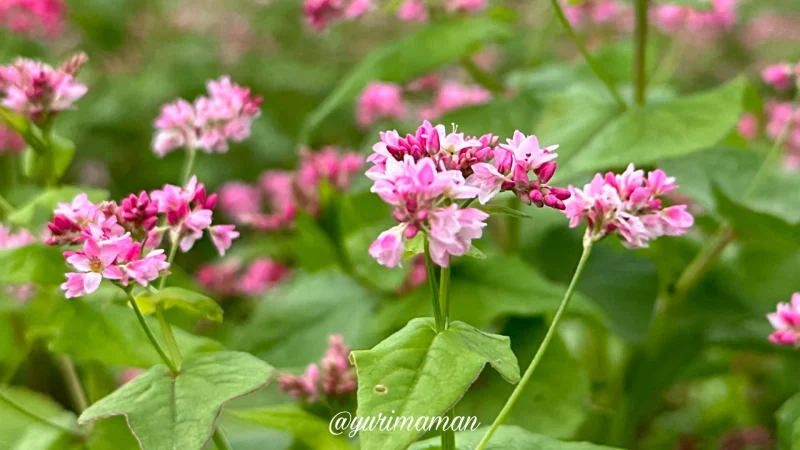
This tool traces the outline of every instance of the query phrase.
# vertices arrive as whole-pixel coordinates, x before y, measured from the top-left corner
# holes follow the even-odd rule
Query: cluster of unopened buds
[[[592,181],[582,189],[569,186],[571,197],[564,202],[565,206],[564,212],[569,219],[569,227],[577,227],[584,221],[588,222],[587,234],[594,242],[617,231],[623,239],[623,244],[629,248],[640,248],[649,246],[649,241],[664,235],[677,236],[685,234],[694,222],[693,216],[686,211],[687,205],[663,206],[660,196],[677,188],[674,178],[668,176],[659,169],[649,172],[646,178],[643,170],[636,170],[632,163],[623,174],[616,174],[609,172],[604,176],[596,174]]]
[[[305,0],[303,6],[303,13],[308,26],[317,31],[322,31],[335,24],[360,18],[370,11],[377,9],[373,0]],[[423,0],[404,0],[397,9],[397,17],[404,21],[411,22],[424,22],[428,20],[431,8],[440,9],[449,14],[474,12],[484,10],[487,6],[487,0],[443,0],[435,2],[427,2]]]
[[[10,229],[0,224],[0,250],[19,248],[36,242],[37,240],[31,233],[24,229],[14,232]],[[19,301],[24,302],[30,299],[35,289],[35,285],[28,283],[23,284],[14,284],[2,286],[2,292],[11,297]]]
[[[790,303],[779,303],[776,312],[768,314],[767,317],[775,330],[769,337],[770,341],[778,345],[800,347],[800,292],[793,294]]]
[[[315,216],[319,211],[319,191],[322,184],[326,183],[332,188],[343,192],[349,187],[354,177],[359,174],[363,165],[363,157],[357,153],[341,151],[337,148],[328,146],[316,151],[301,149],[299,167],[295,171],[277,170],[264,171],[255,185],[241,182],[229,182],[220,189],[220,205],[224,213],[237,223],[261,230],[270,231],[291,228],[299,212]]]
[[[266,258],[258,258],[245,266],[241,261],[234,259],[214,264],[208,264],[201,266],[196,273],[196,278],[200,285],[213,294],[224,297],[237,295],[246,296],[255,296],[264,294],[288,277],[291,272],[289,268],[279,262]]]
[[[370,248],[370,254],[381,264],[390,267],[399,266],[405,251],[405,241],[414,238],[421,232],[427,236],[432,260],[441,267],[448,267],[450,257],[465,255],[471,247],[471,241],[481,237],[488,214],[476,208],[459,208],[458,200],[469,201],[478,198],[484,204],[501,191],[514,192],[524,203],[563,209],[563,200],[569,197],[569,191],[548,185],[556,169],[554,147],[540,149],[536,138],[518,132],[504,144],[498,145],[499,138],[490,134],[479,137],[469,137],[455,131],[447,133],[443,125],[433,126],[426,120],[413,135],[402,137],[395,131],[380,132],[381,141],[373,146],[374,153],[367,159],[374,164],[365,174],[374,181],[371,190],[393,207],[393,217],[400,224],[380,234]]]
[[[402,120],[414,115],[421,119],[432,120],[449,111],[468,106],[486,103],[492,99],[491,93],[480,86],[467,85],[454,81],[440,82],[437,76],[422,79],[423,83],[413,82],[404,87],[396,83],[380,82],[372,82],[364,89],[358,98],[356,112],[356,122],[363,128],[367,128],[383,120]],[[430,104],[425,104],[418,107],[410,107],[404,96],[404,92],[418,92],[423,90],[434,90],[433,98]]]
[[[1,0],[0,5],[0,28],[6,28],[13,32],[33,37],[39,37],[54,38],[60,35],[65,21],[66,9],[63,0]]]
[[[356,390],[357,386],[357,380],[354,368],[350,364],[349,359],[350,348],[345,344],[342,335],[330,335],[329,340],[329,347],[319,365],[313,363],[309,365],[303,375],[282,374],[278,379],[278,386],[280,390],[307,403],[315,403],[321,399],[323,394],[327,397],[342,397]]]
[[[163,106],[160,114],[154,123],[156,133],[152,144],[154,153],[161,157],[179,148],[194,150],[199,149],[208,153],[228,151],[229,142],[240,142],[250,136],[252,122],[260,113],[261,97],[252,95],[250,89],[234,84],[227,76],[207,82],[208,96],[200,96],[192,103],[182,99]]]
[[[38,123],[44,122],[59,112],[68,109],[87,92],[87,87],[79,82],[75,78],[81,67],[87,60],[85,54],[79,54],[69,59],[60,67],[56,69],[44,63],[23,58],[19,58],[9,65],[0,66],[0,105]]]
[[[800,76],[800,62],[795,64],[787,63],[781,63],[768,66],[763,69],[761,73],[762,79],[776,91],[785,91],[790,89],[795,86],[795,84]]]
[[[51,235],[46,242],[52,245],[82,245],[81,250],[68,250],[63,254],[75,271],[67,274],[67,281],[62,286],[68,298],[81,296],[94,292],[104,277],[126,288],[133,280],[144,287],[167,272],[170,266],[163,249],[159,248],[164,234],[168,233],[173,246],[177,244],[184,253],[207,231],[222,256],[239,234],[232,225],[212,225],[212,216],[216,201],[216,194],[207,195],[205,187],[193,177],[184,188],[166,184],[163,189],[137,195],[132,194],[119,204],[109,201],[96,204],[91,202],[85,194],[80,194],[70,203],[62,203],[55,209],[53,221],[47,224]]]

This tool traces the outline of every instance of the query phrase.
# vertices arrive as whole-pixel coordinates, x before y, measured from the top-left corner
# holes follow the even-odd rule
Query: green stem
[[[10,215],[14,213],[16,210],[12,204],[6,199],[1,194],[0,196],[0,209],[4,210],[6,215]]]
[[[221,428],[221,427],[217,426],[215,430],[212,438],[214,443],[218,450],[232,450],[232,448]]]
[[[503,84],[494,77],[482,69],[469,58],[465,58],[461,62],[462,67],[468,72],[475,82],[476,82],[496,96],[504,95],[505,89]]]
[[[441,304],[442,314],[444,321],[444,329],[448,329],[449,325],[450,297],[449,293],[450,289],[450,266],[446,267],[441,267],[439,285],[440,285],[439,296],[439,300]]]
[[[196,147],[192,147],[187,150],[186,156],[181,172],[181,185],[185,186],[191,176],[191,172],[194,164],[197,151]]]
[[[171,327],[165,316],[163,304],[159,303],[155,308],[158,321],[172,360],[177,368],[181,367],[182,362],[182,356],[173,332]],[[170,250],[167,261],[171,268],[174,261],[180,241],[180,235],[173,236]],[[160,291],[164,289],[168,275],[161,277],[158,290]]]
[[[88,401],[84,390],[82,386],[74,364],[72,360],[66,356],[61,355],[57,355],[58,363],[63,376],[64,376],[68,392],[76,409],[76,412],[81,413],[88,407]]]
[[[493,435],[504,421],[519,398],[530,380],[536,368],[542,359],[551,341],[555,335],[558,326],[568,306],[583,271],[591,253],[593,242],[588,231],[584,238],[583,251],[570,283],[559,307],[547,332],[531,363],[526,370],[521,380],[514,390],[501,411],[489,429],[474,450],[480,450],[485,449]]]
[[[136,314],[139,322],[142,328],[152,345],[159,355],[164,363],[169,367],[172,373],[176,375],[178,373],[178,369],[172,361],[167,355],[156,339],[149,327],[144,316],[139,308],[133,295],[130,289],[126,289],[126,292],[129,298],[129,302]]]
[[[0,390],[0,400],[20,413],[35,421],[61,431],[77,437],[84,438],[84,434],[78,431],[59,424],[51,420],[41,416],[29,410],[24,406],[8,396],[4,390]]]
[[[648,30],[648,0],[636,0],[635,5],[635,41],[634,72],[633,76],[635,92],[635,100],[637,105],[644,106],[646,102],[646,87],[647,83],[646,74],[646,57]]]
[[[448,419],[448,426],[443,428],[441,432],[441,450],[456,450],[455,433],[451,424],[453,423],[455,416],[454,409],[450,408],[445,414]]]
[[[442,315],[442,311],[439,297],[438,286],[433,262],[430,256],[429,241],[426,236],[425,243],[425,258],[426,262],[427,276],[432,295],[433,310],[437,331],[440,332],[445,329],[445,324]]]
[[[595,60],[591,57],[582,40],[578,35],[570,23],[565,14],[559,0],[551,0],[551,2],[557,17],[572,39],[581,54],[582,54],[590,68],[605,86],[619,106],[623,111],[628,108],[613,83],[601,69]]]

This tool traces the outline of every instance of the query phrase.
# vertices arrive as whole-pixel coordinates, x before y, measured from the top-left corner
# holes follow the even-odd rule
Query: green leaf
[[[58,188],[48,189],[44,191],[35,197],[24,206],[20,208],[9,216],[9,221],[13,224],[29,228],[37,228],[52,218],[53,210],[57,207],[58,203],[65,202],[71,202],[75,196],[82,193],[86,193],[90,201],[97,202],[107,199],[109,194],[108,191],[100,189],[89,189],[72,186],[63,186]]]
[[[522,211],[501,205],[488,204],[484,205],[477,206],[477,208],[489,214],[494,215],[501,215],[524,219],[522,218],[529,219],[533,217],[531,216],[522,212]]]
[[[163,304],[165,309],[169,309],[173,307],[177,307],[190,313],[201,316],[216,322],[221,322],[223,317],[223,311],[217,302],[206,296],[193,291],[177,287],[168,287],[156,293],[145,292],[135,298],[143,314],[149,314],[155,311],[157,305]]]
[[[152,347],[131,308],[106,302],[90,302],[80,299],[62,300],[53,313],[54,319],[50,325],[49,347],[52,351],[67,354],[80,361],[97,361],[109,366],[134,367],[149,367],[162,361]],[[221,349],[220,344],[210,339],[193,335],[175,327],[174,332],[180,348],[187,354]],[[158,330],[158,324],[155,319],[147,318],[151,330]],[[161,333],[155,332],[157,338],[161,339]]]
[[[356,347],[371,343],[368,332],[375,300],[369,292],[350,277],[336,272],[320,272],[312,274],[301,274],[268,294],[259,303],[250,322],[236,330],[233,337],[233,348],[250,352],[280,367],[300,366],[319,359],[326,351],[329,334],[343,334],[346,344]]]
[[[4,401],[0,401],[0,448],[7,449],[15,449],[38,450],[47,449],[65,434],[60,431],[43,425],[27,416],[22,414],[8,405]],[[64,410],[56,401],[42,394],[19,388],[4,388],[4,392],[13,400],[20,404],[30,411],[68,427],[76,426],[76,422],[73,414]]]
[[[709,0],[656,0],[656,3],[666,4],[678,6],[684,6],[689,7],[697,11],[712,11],[715,5]]]
[[[40,244],[31,244],[23,247],[0,250],[0,284],[17,284],[30,282],[49,285],[62,284],[65,280],[64,274],[66,267],[65,260],[60,249]]]
[[[510,37],[509,25],[484,18],[464,18],[420,28],[417,33],[378,49],[374,51],[361,61],[340,84],[314,111],[305,122],[301,136],[301,142],[307,141],[311,133],[330,115],[339,107],[355,98],[369,81],[378,80],[396,82],[400,83],[410,81],[448,63],[457,61],[472,54],[483,44],[497,41]]]
[[[789,223],[783,219],[770,214],[755,211],[731,199],[720,190],[715,188],[714,193],[716,200],[719,214],[723,216],[735,230],[737,240],[747,243],[754,247],[768,248],[786,251],[800,247],[800,223]],[[765,236],[770,236],[766,240]]]
[[[574,91],[568,98],[558,97],[551,100],[556,103],[546,110],[537,132],[542,142],[548,144],[556,143],[561,145],[560,176],[567,176],[582,172],[592,172],[611,167],[622,167],[632,162],[639,165],[652,163],[662,159],[679,156],[706,149],[720,142],[732,131],[738,122],[742,109],[742,101],[746,84],[741,78],[713,90],[639,108],[632,108],[610,121],[614,114],[598,96],[584,98],[579,91]],[[585,105],[586,101],[593,103],[592,108]]]
[[[382,223],[357,230],[345,237],[344,244],[349,258],[355,272],[373,285],[386,292],[392,292],[398,289],[406,279],[410,268],[410,263],[398,268],[389,268],[379,264],[368,252],[369,247],[381,232],[393,225],[389,223]]]
[[[244,421],[268,428],[290,432],[296,439],[312,448],[317,448],[329,450],[349,450],[353,448],[343,436],[333,435],[329,429],[329,422],[304,410],[292,405],[283,405],[242,410],[227,410],[227,414]]]
[[[45,141],[44,148],[39,150],[29,147],[23,155],[23,167],[25,175],[45,183],[53,183],[59,180],[63,176],[70,164],[75,154],[75,146],[73,142],[53,132],[50,136],[49,141]]]
[[[200,450],[212,436],[216,420],[224,404],[231,400],[251,393],[267,385],[273,376],[274,368],[249,354],[238,352],[220,352],[187,356],[178,375],[172,375],[165,365],[157,365],[85,410],[78,420],[82,424],[100,419],[122,415],[137,438],[143,450]]]
[[[515,426],[501,426],[493,436],[485,450],[616,450],[612,448],[584,442],[563,442],[544,436],[531,433]],[[473,450],[488,429],[483,428],[475,430],[456,433],[456,446],[458,450]],[[409,450],[440,450],[440,438],[436,437],[425,441],[419,442],[412,446]]]
[[[87,444],[87,450],[137,450],[140,448],[135,438],[126,424],[124,417],[114,417],[102,421],[95,424]]]
[[[304,214],[302,214],[297,217],[295,224],[296,234],[293,242],[294,248],[294,253],[300,266],[309,271],[316,271],[335,266],[337,265],[339,260],[337,248],[331,238],[312,218]]]
[[[778,441],[782,450],[800,450],[800,394],[795,394],[782,405],[775,415],[777,426]]]
[[[447,113],[437,120],[438,123],[447,124],[454,123],[458,125],[458,130],[469,135],[479,136],[483,134],[491,133],[497,136],[512,136],[515,130],[532,130],[542,105],[529,93],[521,93],[510,99],[502,98],[494,99],[486,103],[457,109]]]
[[[486,364],[490,364],[510,383],[518,383],[520,376],[516,358],[510,348],[510,343],[507,337],[486,333],[462,322],[452,322],[449,328],[437,334],[432,319],[413,319],[407,326],[370,350],[351,352],[351,359],[357,370],[359,382],[357,415],[361,417],[378,417],[378,415],[402,417],[440,416],[456,404],[481,372]],[[360,432],[360,440],[363,448],[386,450],[407,448],[422,433],[412,428],[399,427],[392,431],[374,430]]]

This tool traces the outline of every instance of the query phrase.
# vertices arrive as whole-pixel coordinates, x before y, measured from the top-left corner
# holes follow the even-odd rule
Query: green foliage
[[[441,416],[461,398],[488,362],[510,383],[517,383],[520,377],[516,358],[511,351],[508,338],[483,332],[462,322],[452,322],[447,330],[437,333],[432,319],[414,319],[404,328],[369,350],[356,351],[351,354],[351,360],[356,367],[359,379],[358,398],[358,415],[362,417],[392,416],[401,417]],[[380,430],[361,431],[360,435],[361,445],[367,448],[404,449],[422,433],[412,428],[399,427],[392,432]]]
[[[28,203],[18,209],[8,217],[9,222],[16,225],[29,228],[37,228],[42,226],[52,218],[53,211],[59,203],[64,202],[68,203],[72,201],[74,197],[82,193],[86,193],[90,201],[97,202],[107,199],[109,195],[107,191],[99,189],[89,189],[72,186],[62,186],[57,188],[50,188],[43,191],[28,201]]]
[[[490,450],[615,450],[611,448],[584,442],[563,442],[541,435],[531,433],[515,426],[501,426],[485,449]],[[472,449],[478,444],[485,433],[486,429],[477,429],[456,434],[457,450],[467,450]],[[440,444],[438,437],[412,445],[411,450],[440,450]]]
[[[295,406],[276,406],[274,407],[257,408],[242,410],[228,410],[227,413],[241,420],[268,428],[286,431],[292,434],[298,440],[314,448],[322,448],[332,450],[349,450],[353,448],[347,441],[344,436],[338,436],[331,434],[328,422]]]
[[[778,424],[778,442],[780,450],[797,450],[800,446],[800,394],[797,394],[786,401],[776,413],[776,420]]]
[[[66,267],[62,251],[57,248],[39,244],[32,244],[27,246],[0,250],[0,283],[22,283],[31,282],[54,285],[66,281],[63,274]]]
[[[122,414],[144,450],[176,449],[200,450],[211,437],[216,420],[224,404],[237,397],[243,396],[265,386],[272,379],[274,368],[248,354],[237,352],[218,352],[190,356],[184,360],[179,374],[173,376],[165,365],[157,365],[84,411],[78,420],[81,424]]]
[[[143,314],[148,314],[154,311],[158,305],[163,305],[164,309],[168,309],[176,307],[195,315],[217,322],[222,322],[223,311],[221,307],[212,299],[204,295],[185,289],[177,287],[168,287],[155,293],[146,292],[136,296],[136,301]]]

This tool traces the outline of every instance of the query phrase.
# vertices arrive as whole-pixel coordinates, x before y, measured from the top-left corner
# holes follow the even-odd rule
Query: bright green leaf
[[[100,189],[88,189],[72,186],[63,186],[58,188],[48,189],[39,194],[26,204],[9,216],[9,221],[16,225],[33,228],[44,224],[36,222],[45,222],[52,218],[53,210],[57,207],[58,203],[65,202],[70,203],[74,197],[82,193],[86,193],[90,201],[97,202],[107,199],[109,194],[108,191]]]
[[[502,215],[517,218],[524,219],[522,218],[529,219],[533,217],[519,210],[500,205],[489,204],[487,205],[483,205],[477,206],[477,208],[491,215]]]
[[[486,333],[462,322],[452,322],[449,328],[437,334],[432,319],[414,319],[404,328],[370,350],[351,352],[351,360],[355,364],[359,378],[358,399],[358,417],[376,417],[380,414],[399,417],[439,417],[458,402],[487,364],[491,364],[509,383],[517,383],[520,377],[516,358],[510,348],[510,343],[507,337]],[[399,427],[393,431],[373,430],[360,432],[361,445],[365,448],[386,450],[407,448],[422,433],[412,428]]]
[[[776,413],[775,418],[777,423],[778,441],[782,450],[800,450],[800,394],[796,394],[787,400]]]
[[[338,265],[338,251],[330,236],[310,217],[303,214],[296,219],[295,226],[296,231],[293,243],[294,249],[294,253],[300,266],[309,271],[316,271]]]
[[[349,450],[353,447],[346,441],[346,431],[341,437],[331,434],[328,421],[292,405],[283,405],[242,410],[228,410],[226,413],[244,421],[265,427],[289,432],[298,440],[313,448],[317,448],[329,450]]]
[[[501,426],[493,436],[485,450],[620,450],[584,442],[563,442],[544,436],[531,433],[515,426]],[[458,450],[473,450],[488,429],[482,428],[477,430],[461,432],[456,434],[456,446]],[[409,450],[438,450],[440,446],[440,439],[436,437],[413,445]]]
[[[60,249],[40,244],[32,244],[22,247],[0,250],[0,284],[16,284],[29,282],[52,285],[63,283],[65,279],[64,273],[66,268],[65,260]]]
[[[712,1],[708,0],[656,0],[656,3],[668,4],[678,6],[685,6],[693,9],[697,11],[711,11],[714,9],[714,5]]]
[[[61,431],[45,426],[20,413],[4,402],[0,400],[0,448],[7,449],[16,449],[37,450],[46,449],[65,434]],[[4,391],[11,399],[33,412],[41,416],[57,422],[65,426],[75,426],[76,422],[73,414],[64,410],[56,401],[42,394],[23,389],[5,387]],[[38,447],[33,446],[40,443]]]
[[[146,292],[136,297],[136,300],[143,314],[149,314],[155,311],[157,305],[163,304],[165,309],[176,307],[196,315],[218,322],[222,322],[223,311],[217,302],[206,296],[193,291],[177,287],[168,287],[156,293]]]
[[[275,372],[272,367],[249,354],[238,352],[220,352],[187,356],[178,375],[172,375],[166,366],[158,364],[85,410],[78,420],[82,424],[105,418],[122,415],[139,441],[143,450],[200,450],[212,436],[216,420],[224,404],[235,398],[246,395],[267,385]]]

